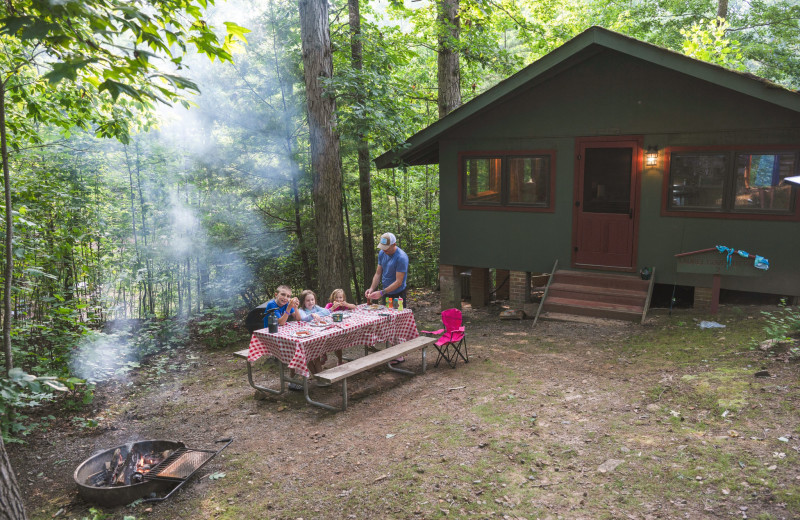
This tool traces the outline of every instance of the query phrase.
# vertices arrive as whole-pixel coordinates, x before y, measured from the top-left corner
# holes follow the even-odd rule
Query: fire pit
[[[78,466],[73,474],[81,496],[87,501],[110,507],[127,504],[141,498],[148,497],[145,501],[159,501],[167,499],[176,491],[196,472],[231,443],[233,439],[222,439],[215,442],[227,442],[218,451],[192,449],[188,448],[181,442],[165,440],[152,440],[135,442],[109,449],[95,454]],[[154,496],[168,491],[167,495],[163,497]]]

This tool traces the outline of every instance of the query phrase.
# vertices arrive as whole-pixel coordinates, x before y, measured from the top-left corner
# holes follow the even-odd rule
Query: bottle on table
[[[399,298],[398,300],[398,304],[397,309],[399,310],[403,310],[403,298]]]
[[[386,299],[386,304],[387,308],[392,309],[392,298],[390,297]]]

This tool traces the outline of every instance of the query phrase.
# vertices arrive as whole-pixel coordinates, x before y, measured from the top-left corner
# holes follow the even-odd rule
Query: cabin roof
[[[800,93],[754,75],[735,71],[690,57],[598,26],[593,26],[558,48],[459,107],[443,118],[415,133],[399,148],[385,153],[374,160],[379,169],[401,165],[438,164],[439,139],[445,132],[488,110],[494,105],[516,95],[536,82],[549,78],[605,50],[613,50],[711,83],[793,111],[800,112]]]

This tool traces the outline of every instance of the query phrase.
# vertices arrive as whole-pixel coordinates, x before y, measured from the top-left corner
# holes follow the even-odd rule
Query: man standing
[[[375,300],[380,299],[382,304],[389,298],[403,298],[404,304],[408,305],[406,294],[406,286],[409,263],[408,255],[397,246],[395,234],[385,232],[380,238],[379,245],[378,266],[370,286],[365,292],[365,297],[369,300]],[[379,283],[383,286],[383,290],[375,290]]]

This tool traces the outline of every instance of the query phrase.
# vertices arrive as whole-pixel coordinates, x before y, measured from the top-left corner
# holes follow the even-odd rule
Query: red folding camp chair
[[[442,334],[434,344],[439,354],[434,366],[437,366],[443,358],[454,369],[459,356],[465,363],[469,363],[465,334],[465,329],[462,325],[462,313],[457,309],[447,309],[440,314],[445,328],[434,331],[422,331],[423,334],[434,335]]]

